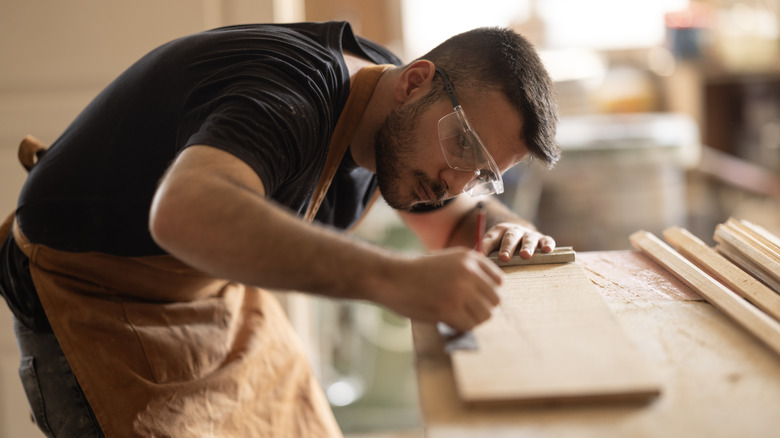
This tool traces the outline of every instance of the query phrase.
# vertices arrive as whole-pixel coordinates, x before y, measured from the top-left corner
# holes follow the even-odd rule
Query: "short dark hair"
[[[555,136],[558,119],[558,108],[553,84],[535,49],[524,37],[509,29],[485,26],[453,36],[420,58],[430,61],[446,72],[456,89],[466,87],[477,90],[496,90],[502,92],[523,117],[523,126],[521,135],[531,155],[550,169],[560,158],[560,150],[555,140]],[[437,99],[446,97],[443,85],[432,90]],[[434,81],[442,81],[437,74]]]

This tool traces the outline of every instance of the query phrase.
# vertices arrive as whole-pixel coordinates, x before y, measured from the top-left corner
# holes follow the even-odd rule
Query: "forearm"
[[[198,178],[180,174],[167,178],[158,191],[150,219],[152,235],[161,247],[186,263],[211,275],[265,288],[300,290],[329,296],[372,299],[369,293],[386,290],[396,274],[389,272],[409,260],[403,256],[356,240],[326,228],[305,223],[289,212],[250,189],[238,189],[234,181],[213,175],[204,175]],[[177,179],[183,177],[187,180],[187,184],[180,184]]]
[[[393,256],[378,248],[372,247],[318,226],[307,224],[268,203],[267,205],[247,205],[235,212],[235,216],[220,212],[211,216],[210,223],[202,225],[208,230],[192,240],[189,245],[171,249],[174,254],[197,267],[217,276],[233,279],[240,282],[268,288],[301,290],[336,297],[358,298],[359,292],[371,290],[379,286],[364,283],[390,277],[385,271],[392,265]],[[242,218],[230,221],[230,216]]]

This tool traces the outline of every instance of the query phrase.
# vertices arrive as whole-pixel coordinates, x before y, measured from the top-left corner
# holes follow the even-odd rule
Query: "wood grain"
[[[720,281],[732,290],[747,299],[776,320],[780,321],[780,296],[755,278],[735,265],[712,248],[686,230],[678,227],[673,227],[664,231],[663,235],[666,241],[685,257],[714,278]]]
[[[630,240],[634,247],[643,252],[699,293],[709,302],[730,317],[780,355],[780,323],[767,315],[713,278],[708,275],[651,233],[644,231],[638,231],[630,236]]]
[[[765,229],[759,226],[744,220],[738,220],[734,218],[730,218],[727,222],[728,225],[749,237],[750,241],[754,242],[754,245],[758,248],[768,257],[776,263],[780,263],[780,239]]]
[[[733,220],[716,227],[714,239],[718,244],[718,251],[755,277],[780,294],[780,260],[775,260],[774,252],[739,226]]]
[[[608,304],[616,302],[627,303],[653,301],[686,300],[703,301],[702,297],[693,291],[665,269],[660,269],[654,261],[640,252],[632,250],[621,250],[604,252],[582,252],[577,254],[578,263],[582,266],[586,274]]]
[[[603,400],[647,399],[659,394],[661,385],[645,359],[630,341],[598,292],[577,263],[506,267],[507,281],[502,288],[502,304],[489,321],[473,330],[480,350],[455,352],[451,356],[458,393],[461,400],[470,404],[517,404]]]

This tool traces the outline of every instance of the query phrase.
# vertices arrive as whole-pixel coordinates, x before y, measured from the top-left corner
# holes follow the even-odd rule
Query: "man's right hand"
[[[389,292],[370,297],[375,301],[402,315],[418,320],[429,322],[444,322],[459,331],[467,331],[490,318],[493,309],[501,301],[498,292],[504,276],[502,270],[484,256],[474,251],[461,248],[451,248],[413,259],[406,260],[398,268],[394,283],[395,287]]]

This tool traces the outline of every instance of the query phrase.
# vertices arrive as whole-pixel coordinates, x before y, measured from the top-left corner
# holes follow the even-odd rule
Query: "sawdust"
[[[617,300],[626,302],[656,300],[701,300],[702,298],[664,269],[642,254],[634,251],[615,251],[611,252],[589,252],[577,254],[577,259],[592,282],[601,288],[602,293],[607,301]]]

